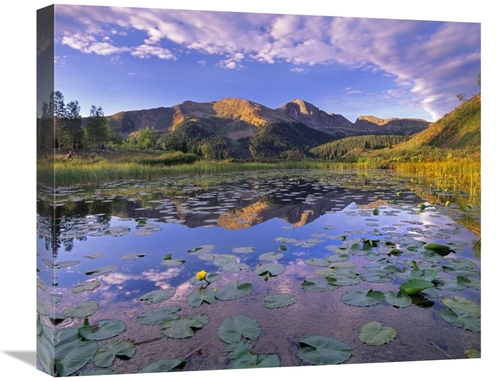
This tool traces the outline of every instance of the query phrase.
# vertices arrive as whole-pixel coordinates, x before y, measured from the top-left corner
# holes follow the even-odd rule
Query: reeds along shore
[[[39,184],[59,186],[65,186],[79,184],[98,184],[109,181],[133,179],[138,180],[150,180],[155,178],[196,174],[215,174],[247,171],[301,169],[320,169],[334,171],[358,171],[378,169],[389,169],[399,176],[415,177],[437,189],[447,190],[455,192],[464,192],[479,199],[480,194],[481,174],[481,165],[478,160],[463,158],[445,161],[412,163],[390,162],[369,159],[361,162],[341,162],[312,160],[290,161],[249,162],[228,160],[224,161],[198,160],[190,164],[162,165],[143,164],[140,160],[125,162],[113,162],[106,160],[87,160],[75,159],[64,161],[39,160],[37,167],[37,180]]]

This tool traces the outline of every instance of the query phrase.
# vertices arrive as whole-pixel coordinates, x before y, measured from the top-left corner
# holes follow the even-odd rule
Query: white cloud
[[[107,55],[129,51],[134,56],[140,58],[154,57],[170,60],[177,59],[171,51],[161,46],[165,44],[176,44],[185,51],[191,50],[206,54],[227,56],[217,64],[222,68],[243,69],[247,60],[271,64],[279,62],[289,62],[298,65],[312,65],[336,62],[348,66],[392,76],[396,87],[412,90],[412,101],[419,96],[423,107],[433,115],[442,115],[456,105],[455,94],[461,92],[469,93],[476,76],[480,60],[480,41],[479,24],[429,22],[355,18],[260,14],[147,9],[88,7],[58,6],[58,11],[67,16],[79,15],[68,26],[73,34],[62,37],[62,43],[83,52]],[[140,31],[147,36],[139,46],[116,46],[109,36],[127,33],[128,36],[133,30]]]

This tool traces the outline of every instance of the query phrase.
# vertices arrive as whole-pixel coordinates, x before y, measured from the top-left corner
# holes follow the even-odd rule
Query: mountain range
[[[106,117],[112,131],[120,133],[123,137],[136,136],[140,129],[153,128],[161,135],[177,135],[177,140],[187,139],[189,146],[207,144],[212,145],[212,150],[223,156],[242,158],[298,158],[307,156],[310,148],[348,137],[366,135],[390,135],[409,136],[428,128],[430,123],[422,119],[402,118],[382,119],[372,116],[361,116],[353,123],[340,114],[328,113],[303,100],[295,99],[278,108],[273,109],[249,100],[238,98],[224,98],[218,101],[200,102],[186,101],[178,105],[141,110],[120,112]]]

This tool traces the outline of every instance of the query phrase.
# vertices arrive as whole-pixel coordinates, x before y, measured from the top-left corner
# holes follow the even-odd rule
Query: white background
[[[491,380],[495,378],[496,370],[491,369],[498,353],[498,329],[494,326],[496,306],[494,272],[500,253],[491,247],[496,223],[491,216],[498,208],[493,197],[496,184],[496,166],[499,161],[494,143],[499,125],[493,118],[499,104],[498,62],[497,52],[499,32],[496,2],[490,0],[418,1],[361,0],[337,1],[320,0],[292,1],[250,0],[243,4],[219,0],[203,1],[102,0],[98,1],[65,1],[64,4],[96,5],[254,12],[407,19],[478,22],[482,23],[482,133],[483,137],[482,230],[482,358],[478,360],[465,360],[329,366],[317,367],[312,366],[242,371],[230,370],[118,376],[122,380],[162,380],[183,380],[208,379],[229,380],[237,377],[320,378],[333,379],[410,380],[450,378]],[[1,75],[0,142],[1,167],[0,252],[0,377],[5,380],[40,380],[50,378],[35,368],[36,330],[36,246],[35,141],[36,112],[36,10],[53,3],[38,0],[5,2],[0,13],[1,41],[0,71]],[[96,376],[100,380],[116,380],[117,376]]]

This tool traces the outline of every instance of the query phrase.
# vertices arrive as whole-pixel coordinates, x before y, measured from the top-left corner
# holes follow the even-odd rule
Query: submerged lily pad
[[[217,330],[218,337],[224,342],[228,344],[233,344],[239,342],[242,338],[246,338],[250,340],[255,340],[260,334],[261,330],[257,322],[253,319],[249,317],[242,315],[235,315],[227,318],[222,321]]]
[[[372,306],[381,303],[384,299],[384,293],[380,291],[374,291],[372,289],[368,290],[355,290],[349,291],[343,294],[341,298],[341,301],[346,304],[353,306],[363,307],[368,306]]]
[[[389,342],[393,340],[396,336],[396,330],[392,328],[382,326],[382,324],[378,322],[369,322],[360,329],[358,337],[364,343],[368,345],[376,346],[384,344]]]
[[[296,303],[297,299],[296,295],[282,293],[281,294],[277,294],[269,295],[263,298],[263,300],[265,303],[265,307],[273,309],[278,308],[286,307]]]
[[[298,342],[301,348],[297,353],[297,357],[303,361],[313,365],[329,365],[342,363],[348,360],[352,354],[352,348],[347,344],[337,339],[324,336],[311,336],[302,339]]]

